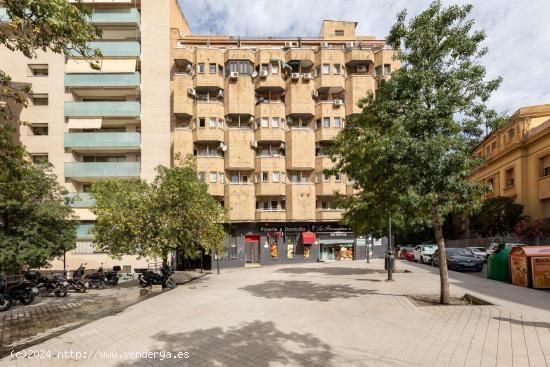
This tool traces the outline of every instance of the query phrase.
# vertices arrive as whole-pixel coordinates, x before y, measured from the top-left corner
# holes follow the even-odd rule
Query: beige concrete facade
[[[514,113],[510,123],[506,126],[488,136],[476,149],[476,154],[486,159],[486,164],[472,176],[473,180],[484,182],[492,187],[492,191],[484,197],[507,196],[524,205],[524,214],[534,219],[550,217],[550,105],[544,105],[521,108]]]
[[[193,130],[192,136],[180,129],[174,129],[174,153],[188,152],[193,145],[200,178],[207,182],[211,192],[228,208],[231,222],[302,222],[313,221],[337,222],[341,217],[342,212],[331,207],[335,193],[352,194],[353,188],[344,175],[328,176],[323,171],[334,166],[326,154],[328,145],[345,126],[345,120],[362,111],[356,104],[376,89],[376,77],[383,77],[400,66],[392,57],[394,52],[386,48],[384,41],[370,36],[357,36],[355,30],[357,22],[323,21],[319,38],[240,38],[228,36],[172,35],[174,118],[183,126]],[[200,154],[223,156],[225,182],[220,184],[219,178],[222,173],[219,164],[209,170]],[[203,148],[209,143],[212,150]],[[223,183],[226,189],[221,195]]]

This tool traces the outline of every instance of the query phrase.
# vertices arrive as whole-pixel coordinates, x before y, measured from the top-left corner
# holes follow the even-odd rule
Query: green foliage
[[[533,238],[546,238],[550,237],[550,218],[548,217],[542,218],[537,220],[533,220],[525,216],[522,220],[517,223],[514,229],[514,232],[517,237],[526,239]]]
[[[7,128],[0,128],[0,269],[13,271],[17,271],[23,268],[40,267],[46,266],[49,260],[63,255],[65,251],[74,248],[76,236],[74,223],[71,219],[72,215],[72,209],[64,204],[64,191],[58,183],[49,165],[35,165],[31,163],[22,146],[12,141],[11,131]]]
[[[506,197],[495,197],[485,201],[482,206],[479,212],[475,214],[471,217],[471,224],[473,229],[480,235],[485,237],[509,235],[514,232],[515,225],[523,219],[523,205],[521,204],[515,203],[513,199]]]
[[[92,210],[96,216],[96,225],[93,230],[95,246],[117,258],[125,254],[137,254],[143,257],[159,257],[166,259],[169,253],[179,250],[189,257],[193,257],[200,246],[208,253],[213,250],[218,254],[222,254],[225,235],[223,224],[226,220],[226,213],[217,201],[208,193],[207,185],[198,179],[192,158],[188,158],[182,165],[173,168],[157,167],[157,176],[151,184],[144,182],[133,182],[109,179],[100,181],[93,185],[91,193],[97,204]]]

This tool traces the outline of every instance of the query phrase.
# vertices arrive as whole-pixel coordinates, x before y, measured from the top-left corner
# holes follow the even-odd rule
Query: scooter
[[[13,302],[12,298],[7,294],[7,283],[4,276],[0,274],[0,312],[6,311],[12,306]]]
[[[86,264],[82,264],[73,272],[72,279],[68,279],[66,280],[67,284],[66,286],[68,290],[73,290],[78,293],[82,293],[86,292],[86,285],[82,279],[84,274],[85,268]]]
[[[163,264],[160,270],[160,273],[149,270],[139,275],[139,282],[140,286],[144,288],[153,285],[162,285],[163,288],[175,288],[177,285],[171,277],[174,273],[167,264]]]
[[[53,294],[57,297],[65,297],[67,294],[67,289],[64,284],[65,282],[63,278],[55,275],[48,277],[44,276],[38,271],[29,271],[25,273],[25,277],[28,281],[33,282],[39,293],[47,295]]]
[[[88,284],[90,288],[103,288],[107,285],[111,286],[115,286],[118,284],[119,276],[118,272],[116,271],[105,272],[102,265],[97,272],[90,274],[87,278]],[[119,265],[114,267],[114,269],[120,269]]]
[[[35,287],[34,283],[26,279],[11,285],[8,284],[7,293],[13,301],[19,301],[21,304],[28,305],[34,302],[35,296],[39,294],[37,286]]]

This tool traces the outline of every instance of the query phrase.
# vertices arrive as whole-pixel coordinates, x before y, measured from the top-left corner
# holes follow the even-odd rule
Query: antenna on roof
[[[241,47],[241,43],[240,36],[238,36],[237,41],[237,45],[239,49]]]
[[[298,37],[297,40],[298,47],[301,47],[301,37]]]

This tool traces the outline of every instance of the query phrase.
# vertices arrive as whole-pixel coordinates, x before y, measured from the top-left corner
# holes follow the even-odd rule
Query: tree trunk
[[[448,271],[446,257],[446,252],[444,239],[441,225],[437,209],[437,205],[432,207],[432,224],[434,231],[435,236],[438,247],[439,264],[440,276],[440,304],[449,304],[450,300],[448,278]]]

